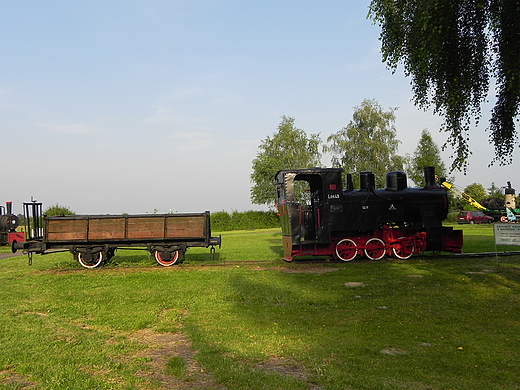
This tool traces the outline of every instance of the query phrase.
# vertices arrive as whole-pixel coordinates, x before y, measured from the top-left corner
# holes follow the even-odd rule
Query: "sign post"
[[[494,223],[494,229],[495,251],[497,263],[498,265],[498,257],[497,246],[500,245],[516,246],[514,245],[520,246],[520,224],[504,223]]]

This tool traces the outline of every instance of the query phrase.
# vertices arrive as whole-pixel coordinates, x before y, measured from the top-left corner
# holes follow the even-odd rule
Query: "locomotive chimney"
[[[354,187],[353,186],[352,175],[349,173],[348,172],[345,176],[346,186],[346,191],[349,192],[353,191]]]
[[[9,201],[7,202],[6,203],[6,214],[8,215],[12,214],[12,203],[13,202]]]
[[[425,187],[432,187],[436,186],[435,179],[435,167],[424,167],[424,171]]]

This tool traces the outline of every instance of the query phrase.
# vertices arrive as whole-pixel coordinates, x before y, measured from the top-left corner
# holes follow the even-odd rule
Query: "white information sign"
[[[495,245],[508,245],[512,246],[516,245],[520,246],[520,224],[516,224],[512,223],[509,224],[505,223],[494,223],[494,231]]]

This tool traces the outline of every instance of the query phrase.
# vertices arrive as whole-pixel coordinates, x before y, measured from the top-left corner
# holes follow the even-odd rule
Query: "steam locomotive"
[[[360,172],[360,188],[355,191],[351,174],[345,175],[346,187],[343,191],[342,180],[343,169],[339,168],[316,168],[285,170],[279,171],[275,176],[277,192],[277,212],[281,219],[283,240],[284,260],[291,261],[298,256],[331,256],[342,261],[350,261],[360,255],[377,261],[387,255],[402,259],[406,259],[415,254],[425,251],[446,251],[460,253],[463,244],[462,231],[442,226],[442,222],[448,215],[448,200],[446,190],[435,183],[435,171],[433,167],[424,168],[425,186],[421,188],[409,188],[405,172],[391,172],[386,175],[386,189],[375,189],[375,175],[371,172]]]
[[[12,202],[6,202],[6,206],[0,206],[0,245],[10,245],[14,242],[21,242],[25,241],[25,236],[23,232],[17,232],[16,229],[19,225],[19,218],[12,213]]]

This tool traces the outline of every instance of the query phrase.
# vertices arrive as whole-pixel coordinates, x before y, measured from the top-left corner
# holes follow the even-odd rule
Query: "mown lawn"
[[[0,389],[166,389],[321,389],[325,390],[394,389],[520,389],[519,357],[520,343],[520,256],[488,257],[460,257],[448,255],[429,255],[403,261],[396,260],[311,263],[281,261],[281,241],[279,230],[223,232],[223,246],[213,261],[206,249],[190,249],[183,265],[167,268],[158,267],[144,252],[120,251],[108,266],[93,270],[81,269],[67,253],[33,257],[34,264],[28,267],[25,256],[0,260]],[[494,250],[492,227],[464,226],[466,253]],[[191,356],[177,353],[173,345],[155,345],[145,335],[184,335],[193,352]]]

